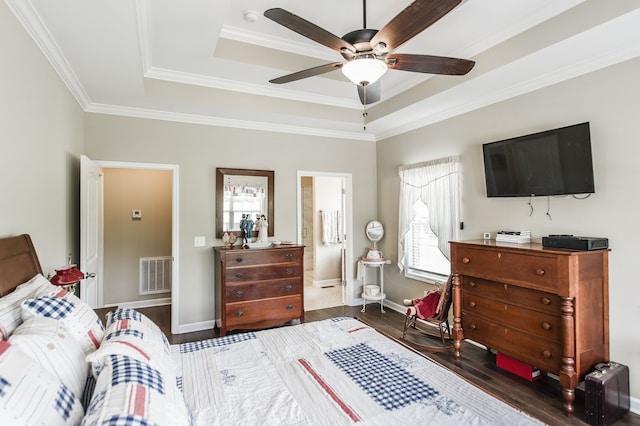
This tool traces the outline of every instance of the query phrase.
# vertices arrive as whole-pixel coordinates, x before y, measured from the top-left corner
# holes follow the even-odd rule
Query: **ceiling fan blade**
[[[275,84],[280,84],[287,83],[310,77],[315,76],[336,70],[341,68],[343,64],[342,62],[336,62],[334,63],[330,63],[300,71],[277,78],[271,80],[268,82]]]
[[[393,69],[407,71],[423,73],[449,75],[465,75],[474,67],[475,62],[470,60],[446,57],[425,55],[405,54],[389,54],[386,58],[389,69]]]
[[[378,80],[371,84],[365,86],[361,85],[357,85],[357,89],[360,100],[363,105],[371,104],[379,101],[381,97],[381,85],[380,80]]]
[[[371,46],[381,53],[393,51],[401,45],[421,32],[444,16],[463,1],[461,0],[416,0],[396,16],[381,29],[371,40]]]
[[[283,26],[308,38],[341,53],[345,49],[353,53],[356,53],[356,48],[352,45],[339,37],[316,25],[290,12],[280,8],[273,8],[265,11],[264,16]]]

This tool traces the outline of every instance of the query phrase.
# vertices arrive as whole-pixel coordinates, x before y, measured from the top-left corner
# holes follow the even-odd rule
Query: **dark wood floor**
[[[496,367],[494,354],[484,349],[467,343],[463,348],[461,362],[456,365],[452,351],[433,351],[419,350],[422,354],[456,373],[490,394],[550,425],[586,425],[584,418],[584,392],[580,389],[576,390],[575,411],[572,417],[565,416],[562,404],[561,389],[557,381],[550,377],[534,382],[529,382]],[[356,317],[392,338],[400,339],[404,322],[404,315],[388,309],[385,313],[381,313],[377,304],[368,305],[365,313],[360,312],[361,307],[350,307],[344,306],[305,312],[305,322],[315,321],[338,316]],[[175,335],[170,333],[170,310],[168,306],[140,309],[164,331],[172,344],[176,344],[218,337],[218,329]],[[640,416],[629,412],[624,418],[614,424],[617,426],[626,425],[640,425]],[[420,342],[438,348],[439,340],[424,339]],[[97,310],[99,315],[103,316],[107,309]]]

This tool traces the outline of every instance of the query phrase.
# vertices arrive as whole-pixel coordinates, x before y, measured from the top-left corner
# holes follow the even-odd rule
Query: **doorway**
[[[171,326],[173,331],[178,329],[178,240],[178,165],[173,165],[103,161],[93,161],[83,155],[81,165],[81,268],[84,259],[96,258],[95,264],[84,270],[94,273],[94,291],[80,295],[98,307],[125,306],[135,308],[171,304]],[[96,171],[87,175],[99,177],[99,184],[92,183],[92,178],[84,187],[84,168]],[[111,288],[104,283],[118,284],[122,287]]]
[[[298,241],[305,246],[304,263],[304,307],[307,311],[337,306],[350,303],[351,280],[347,278],[352,275],[353,267],[345,260],[349,258],[351,243],[351,178],[350,174],[343,174],[316,172],[298,172]]]

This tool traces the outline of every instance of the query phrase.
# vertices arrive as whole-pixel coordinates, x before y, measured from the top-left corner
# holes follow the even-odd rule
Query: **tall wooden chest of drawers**
[[[216,317],[220,316],[220,336],[225,336],[228,331],[236,329],[257,329],[271,327],[295,319],[304,320],[303,297],[303,246],[291,246],[287,245],[272,248],[240,249],[225,249],[221,247],[214,247],[216,272],[215,293]]]
[[[609,361],[608,262],[608,250],[580,251],[544,248],[539,244],[514,244],[479,241],[450,243],[453,280],[453,333],[455,356],[459,361],[462,340],[466,338],[559,376],[566,415],[572,415],[575,390],[580,378],[593,369],[596,363]]]

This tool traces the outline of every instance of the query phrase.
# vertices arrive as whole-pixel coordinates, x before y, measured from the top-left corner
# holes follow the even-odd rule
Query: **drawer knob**
[[[292,291],[293,287],[291,284],[288,284],[287,286],[286,284],[285,291],[289,292]]]
[[[543,357],[548,358],[546,359],[551,359],[552,357],[552,355],[551,351],[547,350],[546,350],[542,352]]]
[[[293,309],[293,305],[292,304],[288,304],[286,307],[287,310],[291,310]]]
[[[236,312],[236,317],[242,317],[244,314],[245,313],[241,310]]]
[[[239,272],[235,274],[236,278],[240,278],[242,277],[242,273]]]
[[[551,330],[552,326],[548,322],[545,322],[542,324],[542,328],[547,331]]]
[[[539,276],[544,276],[546,272],[545,271],[545,270],[541,268],[537,268],[539,269],[536,269],[536,274]]]
[[[471,308],[475,308],[476,307],[476,303],[475,301],[471,301],[470,300],[469,305]]]
[[[475,323],[474,323],[470,325],[470,328],[474,330],[478,328],[477,327]]]
[[[293,274],[293,268],[286,268],[285,272],[288,276],[289,275]]]
[[[462,259],[462,263],[466,264],[470,263],[470,259],[467,257],[463,257]]]
[[[244,260],[243,259],[242,257],[238,257],[234,260],[236,260],[236,262],[240,263]]]
[[[475,282],[471,281],[470,283],[469,281],[469,286],[472,288],[474,288],[478,285]]]
[[[285,254],[286,259],[290,260],[291,258],[292,260],[293,255],[290,253],[286,253],[288,254]]]
[[[551,299],[547,298],[548,297],[543,297],[541,300],[544,305],[550,305],[552,303]]]
[[[243,295],[243,291],[238,290],[235,294],[237,297],[242,297]]]

